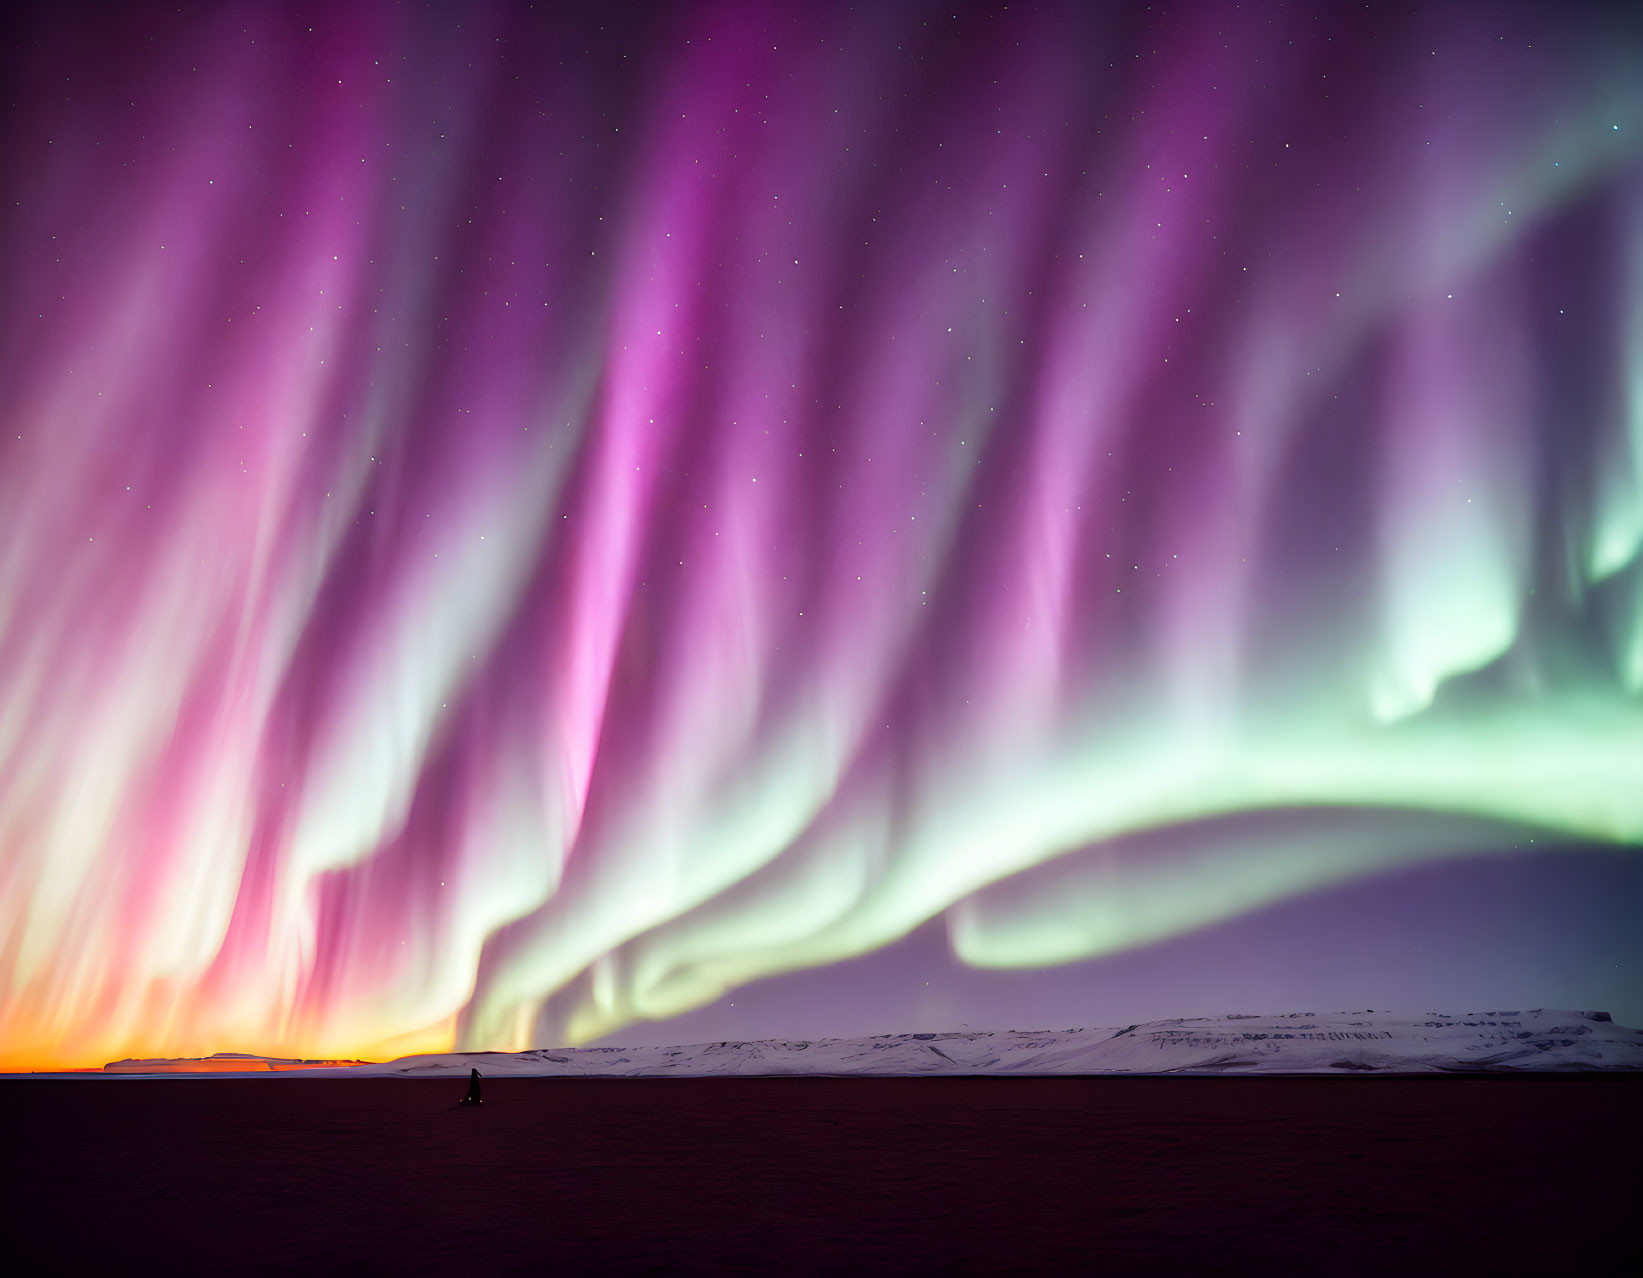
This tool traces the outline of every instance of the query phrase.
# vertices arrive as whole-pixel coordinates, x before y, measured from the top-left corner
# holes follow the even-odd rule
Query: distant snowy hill
[[[239,1053],[221,1052],[205,1058],[132,1058],[108,1063],[101,1068],[103,1074],[235,1074],[349,1069],[367,1063],[355,1060],[279,1058]]]
[[[925,1076],[930,1075],[1064,1075],[1112,1073],[1275,1074],[1415,1073],[1465,1071],[1533,1072],[1643,1069],[1643,1031],[1615,1025],[1604,1012],[1537,1009],[1466,1014],[1365,1012],[1175,1019],[1120,1028],[891,1035],[856,1039],[730,1042],[674,1047],[546,1049],[515,1053],[464,1053],[416,1056],[347,1071],[351,1076],[464,1077],[472,1067],[489,1076],[654,1077],[797,1075]]]

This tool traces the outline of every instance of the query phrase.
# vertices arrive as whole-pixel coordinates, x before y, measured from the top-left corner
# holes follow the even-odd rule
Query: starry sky
[[[0,53],[0,1067],[231,1051],[380,1057],[409,1051],[1120,1023],[1159,1016],[1353,1007],[1598,1006],[1643,1023],[1643,101],[1643,20],[1620,5],[725,3],[658,6],[391,3],[13,6]]]

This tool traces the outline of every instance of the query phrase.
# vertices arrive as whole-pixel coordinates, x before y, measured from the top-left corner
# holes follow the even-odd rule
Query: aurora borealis
[[[1388,917],[1387,876],[1448,864],[1460,915],[1469,871],[1547,849],[1638,893],[1643,789],[1643,24],[1619,7],[1200,5],[312,5],[42,7],[6,18],[0,294],[0,1066],[27,1067],[227,1050],[321,1056],[581,1043],[689,1014],[696,1036],[747,1037],[727,1002],[767,977],[805,973],[814,1034],[937,1027],[869,1024],[896,965],[858,966],[940,928],[953,971],[1026,971],[1052,988],[1083,968],[1355,885]],[[1565,1007],[1613,993],[1639,955],[1590,952],[1568,916]],[[1207,1011],[1175,970],[1148,993],[1156,1016]],[[1241,991],[1256,1010],[1281,1010],[1282,983]],[[1433,1002],[1478,988],[1434,967]],[[1099,987],[1064,1001],[1102,1014]]]

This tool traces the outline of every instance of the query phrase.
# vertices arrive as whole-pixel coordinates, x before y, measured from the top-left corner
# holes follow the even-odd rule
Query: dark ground
[[[142,1272],[549,1272],[586,1264],[597,1271],[942,1272],[1349,1273],[1604,1273],[1643,1266],[1643,1077],[1324,1079],[1287,1078],[487,1080],[482,1109],[457,1108],[467,1082],[290,1078],[0,1081],[6,1231],[9,1273]]]

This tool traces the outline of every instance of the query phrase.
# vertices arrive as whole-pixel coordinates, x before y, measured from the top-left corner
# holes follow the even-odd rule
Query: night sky
[[[929,4],[819,4],[14,6],[0,43],[0,1067],[235,1050],[310,1055],[1100,1024],[1229,1011],[1595,1006],[1643,1020],[1643,17],[1623,5]]]

